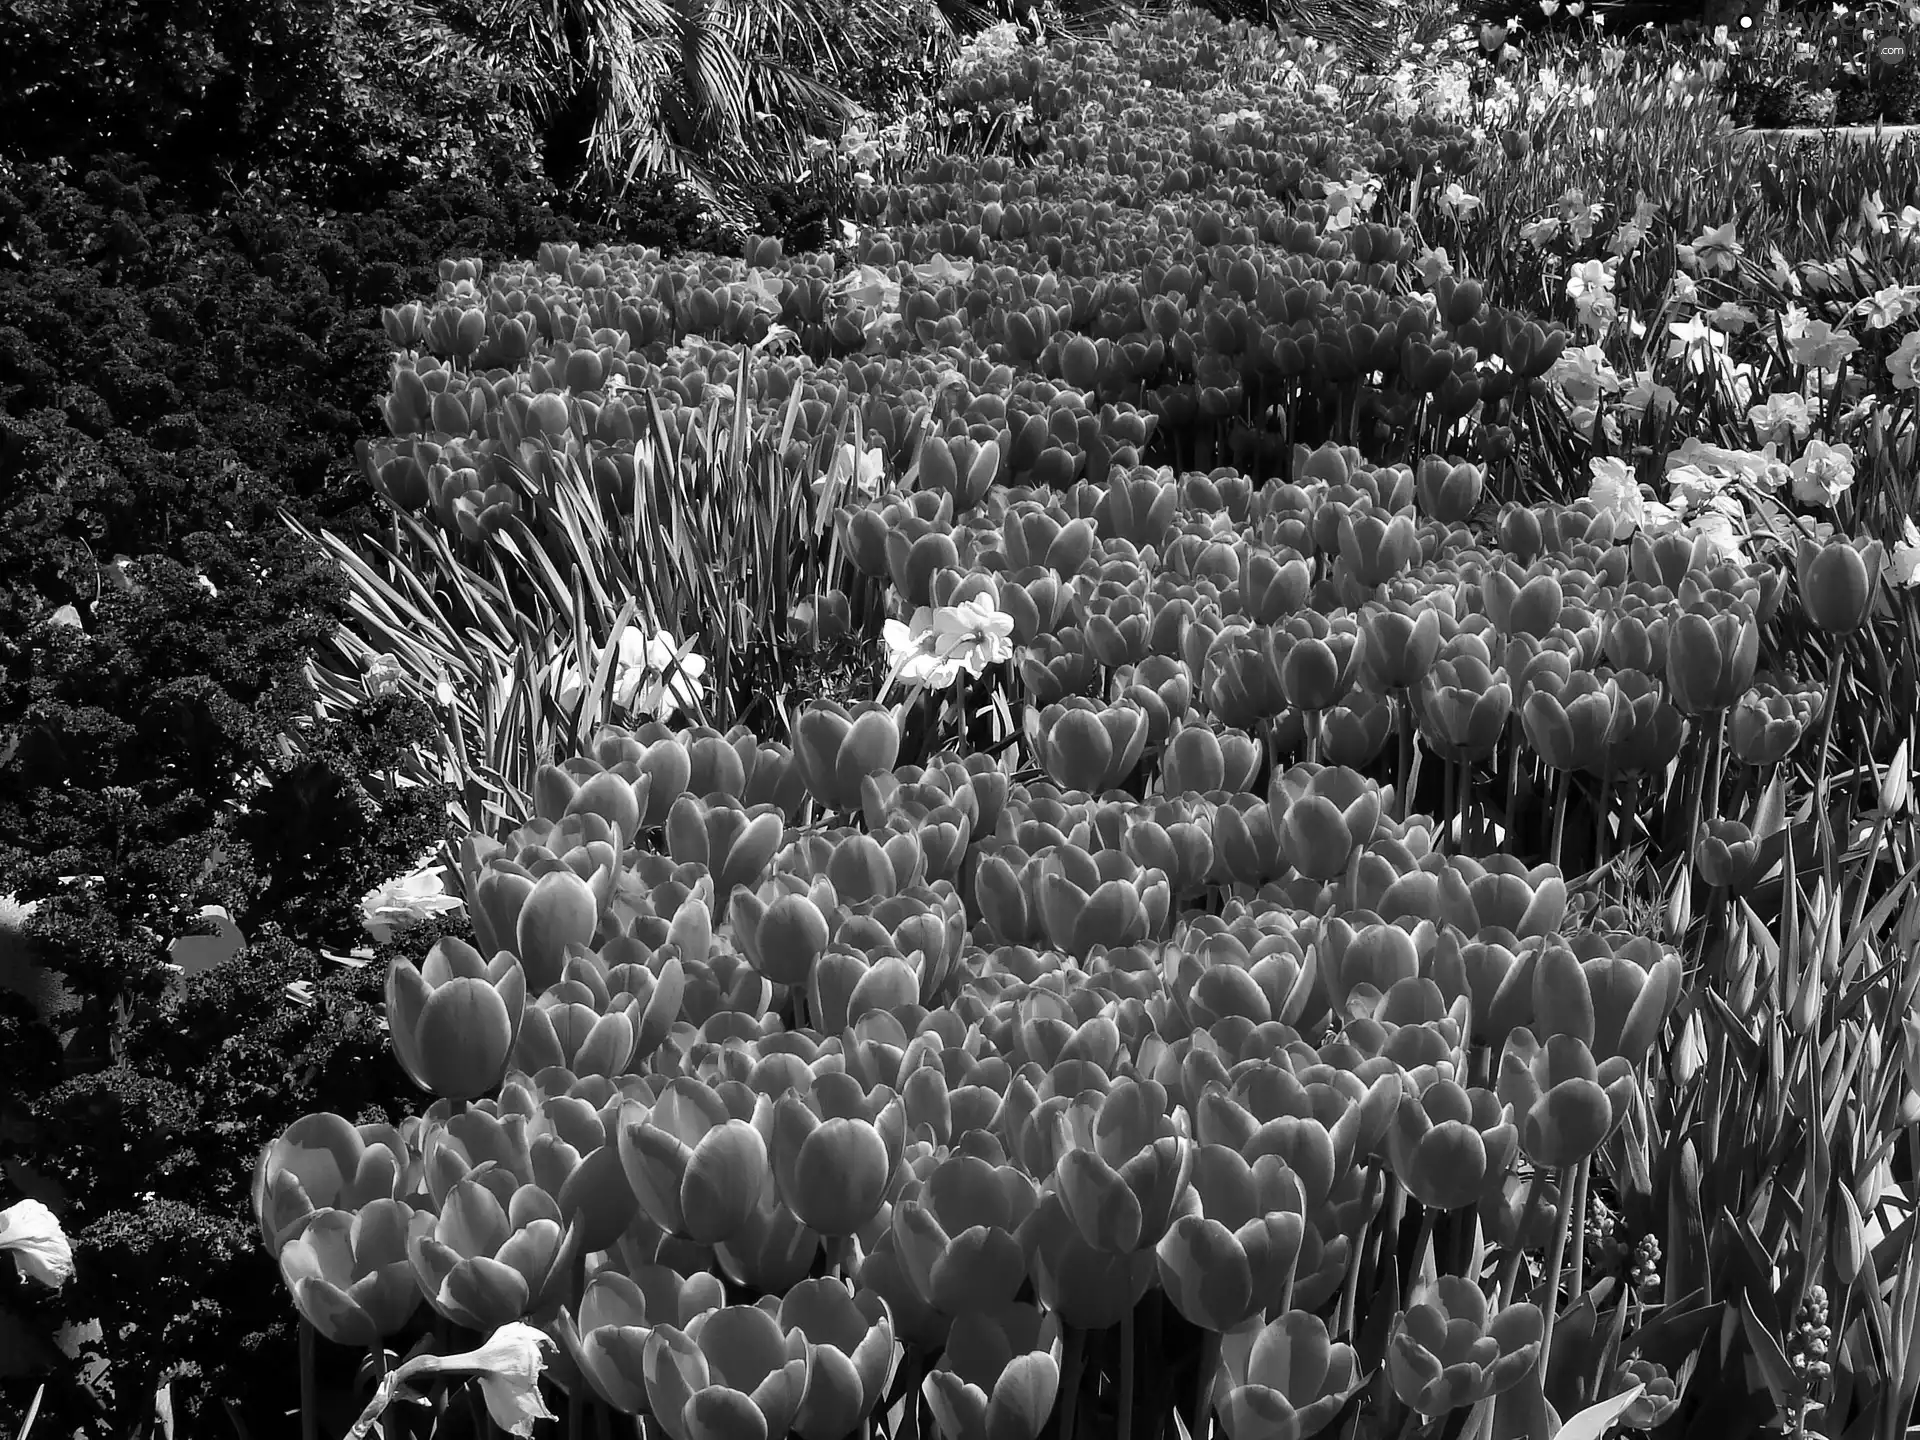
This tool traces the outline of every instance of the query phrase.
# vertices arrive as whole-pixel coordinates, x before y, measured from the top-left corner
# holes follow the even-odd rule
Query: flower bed
[[[1743,160],[1708,84],[1605,49],[1455,81],[1447,64],[1360,78],[1309,46],[1182,13],[1093,42],[1007,52],[963,81],[976,110],[1017,115],[1036,157],[936,155],[860,194],[844,254],[795,254],[757,237],[734,259],[547,243],[530,263],[448,256],[434,288],[383,309],[393,379],[360,466],[387,519],[357,535],[288,513],[345,571],[352,617],[310,669],[326,715],[398,692],[437,723],[365,781],[371,796],[450,784],[450,843],[363,902],[382,982],[392,1059],[430,1103],[376,1118],[343,1101],[282,1129],[254,1170],[253,1215],[302,1321],[302,1415],[328,1433],[364,1434],[427,1395],[437,1429],[644,1423],[671,1436],[1346,1434],[1806,1433],[1904,1427],[1913,1378],[1883,1344],[1912,1304],[1912,939],[1911,723],[1920,537],[1911,520],[1920,197],[1899,161]]]
[[[1901,1303],[1905,1199],[1882,1138],[1905,1124],[1902,946],[1920,921],[1908,880],[1909,721],[1876,701],[1914,678],[1912,452],[1913,193],[1883,186],[1822,249],[1781,196],[1737,227],[1694,196],[1546,188],[1596,140],[1566,97],[1650,78],[1625,62],[1529,109],[1523,88],[1379,103],[1270,37],[1184,15],[1005,66],[1000,84],[1046,133],[1041,164],[945,157],[859,198],[851,264],[755,241],[733,262],[553,246],[519,269],[448,260],[433,300],[388,311],[395,381],[365,473],[398,517],[379,554],[329,538],[353,574],[360,628],[337,643],[440,705],[464,831],[449,857],[473,930],[386,974],[393,1051],[433,1104],[397,1127],[312,1115],[267,1150],[254,1191],[262,1232],[306,1321],[339,1346],[399,1349],[424,1321],[494,1338],[453,1360],[499,1424],[525,1433],[544,1414],[543,1363],[571,1419],[644,1414],[669,1435],[1159,1433],[1489,1433],[1514,1436],[1850,1423],[1896,1401],[1865,1334]],[[886,683],[846,705],[808,694],[780,655],[884,636]],[[352,1395],[365,1428],[436,1373],[417,1362]],[[1664,102],[1734,167],[1726,124],[1677,76]],[[1653,170],[1673,134],[1625,160]]]

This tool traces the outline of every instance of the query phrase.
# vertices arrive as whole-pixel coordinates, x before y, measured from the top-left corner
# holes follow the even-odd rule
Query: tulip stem
[[[1562,849],[1569,794],[1573,781],[1573,774],[1570,770],[1559,772],[1555,795],[1549,860],[1556,870],[1561,870]]]
[[[1409,791],[1413,776],[1414,754],[1414,723],[1409,691],[1402,687],[1397,699],[1399,742],[1399,817],[1403,822],[1412,812],[1412,797]]]
[[[1135,1326],[1134,1307],[1129,1306],[1123,1310],[1119,1326],[1120,1362],[1116,1433],[1119,1440],[1131,1440],[1135,1389]]]
[[[1573,1227],[1569,1293],[1570,1298],[1577,1301],[1583,1293],[1585,1262],[1584,1250],[1591,1167],[1592,1162],[1590,1156],[1579,1161],[1572,1204],[1572,1223]]]
[[[1499,1278],[1499,1306],[1502,1310],[1511,1303],[1523,1257],[1523,1248],[1527,1219],[1546,1190],[1546,1167],[1536,1167],[1531,1176],[1511,1242],[1503,1258]]]
[[[1559,1308],[1559,1293],[1567,1245],[1569,1219],[1575,1192],[1581,1188],[1578,1166],[1573,1175],[1563,1170],[1560,1177],[1560,1196],[1556,1210],[1546,1279],[1543,1334],[1539,1351],[1538,1368],[1544,1384],[1550,1354],[1552,1337]]]
[[[319,1440],[319,1424],[316,1367],[316,1332],[311,1322],[302,1316],[298,1323],[298,1330],[302,1440]]]
[[[1083,1376],[1086,1346],[1086,1333],[1081,1327],[1062,1325],[1062,1338],[1063,1343],[1059,1440],[1073,1440],[1080,1388]]]
[[[1190,1428],[1192,1440],[1207,1440],[1212,1412],[1212,1398],[1214,1374],[1219,1364],[1221,1341],[1219,1333],[1211,1330],[1203,1330],[1198,1375]],[[1062,1440],[1073,1440],[1070,1436],[1063,1434]]]

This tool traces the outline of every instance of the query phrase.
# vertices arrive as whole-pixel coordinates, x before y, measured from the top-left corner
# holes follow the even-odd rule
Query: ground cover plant
[[[1622,205],[1612,171],[1488,237],[1477,212],[1515,213],[1577,157],[1549,142],[1616,119],[1497,78],[1458,99],[1365,86],[1308,47],[1185,14],[978,76],[969,104],[1022,106],[1040,157],[939,157],[859,195],[847,259],[751,239],[737,260],[550,246],[526,266],[447,260],[435,295],[389,311],[395,381],[364,472],[396,517],[378,548],[332,536],[358,611],[334,694],[375,683],[433,691],[449,724],[419,769],[457,784],[468,830],[416,893],[463,896],[473,935],[387,973],[391,1044],[432,1105],[396,1128],[309,1116],[261,1157],[260,1226],[306,1322],[372,1367],[315,1346],[309,1399],[362,1434],[420,1394],[455,1426],[461,1399],[523,1433],[557,1401],[574,1429],[623,1413],[669,1434],[1302,1434],[1902,1434],[1913,1412],[1912,1025],[1911,712],[1878,700],[1913,688],[1913,195],[1892,166],[1821,237],[1792,189],[1825,172],[1806,160],[1743,239],[1699,184],[1731,150]],[[1723,129],[1724,111],[1680,74],[1646,142],[1656,156]],[[824,700],[793,655],[861,641],[884,671]]]
[[[631,1428],[670,1435],[1298,1435],[1903,1434],[1914,1400],[1912,732],[1915,648],[1913,171],[1794,155],[1737,225],[1728,209],[1768,168],[1739,158],[1710,79],[1584,33],[1554,57],[1428,25],[1424,66],[1366,74],[1305,40],[1183,13],[1033,54],[1000,31],[962,57],[946,104],[968,152],[916,154],[899,131],[845,137],[851,213],[833,252],[751,236],[733,257],[551,242],[502,257],[459,247],[377,317],[393,368],[358,467],[376,522],[283,504],[286,534],[342,573],[348,619],[304,673],[325,725],[391,705],[425,721],[338,761],[374,807],[450,814],[444,845],[360,902],[371,965],[324,968],[351,994],[384,984],[386,1072],[363,1032],[296,1091],[321,1103],[264,1147],[250,1178],[257,1235],[294,1303],[302,1433]],[[239,964],[194,992],[267,1007],[297,975]],[[199,1036],[191,1005],[166,1010],[146,1043],[190,1052]],[[39,1261],[39,1213],[8,1211],[0,1241]],[[400,1074],[432,1104],[369,1094]]]

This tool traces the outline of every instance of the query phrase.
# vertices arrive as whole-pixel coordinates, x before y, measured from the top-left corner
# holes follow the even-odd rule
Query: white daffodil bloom
[[[0,1252],[10,1253],[23,1274],[57,1290],[74,1274],[74,1265],[71,1246],[57,1218],[44,1204],[36,1200],[24,1200],[0,1211]]]
[[[557,1418],[547,1407],[538,1387],[545,1363],[544,1351],[555,1347],[552,1338],[522,1321],[501,1326],[479,1349],[450,1356],[421,1355],[403,1363],[384,1378],[376,1394],[348,1434],[348,1440],[362,1440],[395,1398],[419,1398],[403,1392],[415,1378],[443,1374],[469,1374],[475,1376],[492,1421],[510,1436],[531,1436],[537,1421]]]
[[[459,897],[446,893],[443,874],[437,866],[427,865],[409,874],[390,881],[367,894],[361,901],[362,924],[377,944],[386,944],[397,934],[434,916],[451,913],[464,907],[464,901]]]

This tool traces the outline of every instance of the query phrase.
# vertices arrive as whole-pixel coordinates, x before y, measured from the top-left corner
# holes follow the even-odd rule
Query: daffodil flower
[[[459,897],[446,893],[443,875],[439,867],[426,865],[409,874],[387,882],[361,898],[362,925],[379,945],[388,943],[394,935],[433,917],[463,909],[464,901]]]
[[[74,1273],[72,1249],[57,1218],[43,1203],[36,1200],[24,1200],[0,1211],[0,1252],[11,1253],[22,1274],[58,1290]]]
[[[546,1406],[538,1385],[545,1363],[544,1351],[555,1347],[553,1339],[522,1321],[501,1326],[479,1349],[450,1356],[421,1355],[402,1363],[383,1379],[375,1395],[348,1434],[347,1440],[363,1440],[394,1399],[421,1399],[406,1390],[416,1378],[441,1374],[469,1374],[475,1376],[493,1423],[512,1436],[532,1436],[536,1422],[558,1418]]]

